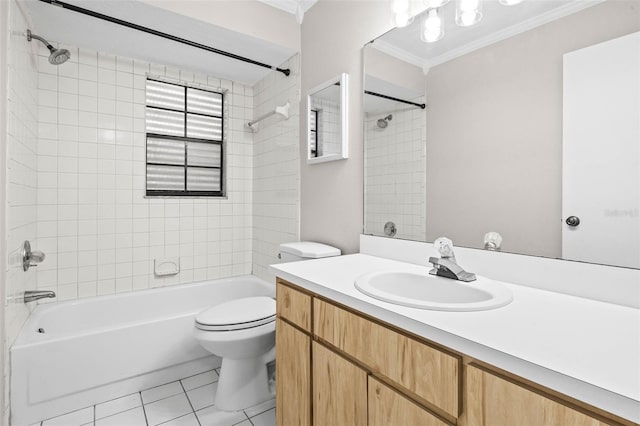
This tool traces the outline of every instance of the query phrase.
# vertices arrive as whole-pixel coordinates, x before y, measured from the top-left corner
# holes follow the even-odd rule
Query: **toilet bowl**
[[[218,409],[225,411],[235,411],[245,409],[273,398],[275,394],[270,390],[267,365],[275,360],[275,327],[276,305],[274,299],[267,297],[249,297],[234,300],[216,305],[196,315],[194,333],[195,337],[206,350],[222,358],[221,370],[214,403]],[[295,242],[280,245],[279,259],[283,262],[287,262],[336,256],[341,254],[340,249],[314,242]]]
[[[274,394],[270,391],[267,372],[267,364],[275,360],[275,321],[276,307],[274,299],[267,297],[250,297],[237,299],[214,306],[196,315],[194,333],[195,337],[204,348],[216,355],[223,357],[215,400],[215,404],[218,409],[226,411],[242,410],[273,398]]]

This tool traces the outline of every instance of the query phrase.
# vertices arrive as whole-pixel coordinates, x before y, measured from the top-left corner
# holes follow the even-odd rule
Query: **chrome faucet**
[[[429,261],[434,267],[428,272],[430,274],[466,282],[470,282],[476,280],[476,275],[466,271],[457,264],[453,250],[453,244],[451,240],[443,237],[434,240],[434,246],[439,252],[441,256],[440,258],[430,256]]]
[[[25,291],[24,294],[24,303],[26,303],[38,300],[44,298],[53,298],[57,295],[52,291]]]

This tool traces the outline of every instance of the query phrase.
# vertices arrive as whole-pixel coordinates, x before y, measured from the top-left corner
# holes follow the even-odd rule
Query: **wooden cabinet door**
[[[281,426],[311,426],[311,353],[311,338],[279,318],[276,318],[276,425]]]
[[[385,426],[408,425],[435,426],[448,426],[448,424],[394,390],[390,388],[372,376],[369,376],[368,387],[368,426]]]
[[[602,426],[607,424],[587,414],[555,401],[550,398],[476,367],[469,365],[467,369],[466,410],[462,424],[466,426]]]
[[[367,372],[320,344],[313,341],[313,424],[317,426],[367,426]]]

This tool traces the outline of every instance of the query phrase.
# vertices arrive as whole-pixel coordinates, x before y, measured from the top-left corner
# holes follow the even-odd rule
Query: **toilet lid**
[[[252,328],[275,321],[276,309],[276,302],[272,297],[252,297],[236,299],[214,306],[197,314],[195,318],[196,327],[203,330],[214,331],[226,331]]]

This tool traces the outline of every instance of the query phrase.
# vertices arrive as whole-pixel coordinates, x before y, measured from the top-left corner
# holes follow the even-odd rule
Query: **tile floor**
[[[101,426],[153,426],[157,425],[172,426],[275,426],[275,399],[239,412],[223,412],[214,407],[214,398],[217,385],[219,369],[209,371],[102,403],[47,420],[32,426],[82,426],[86,425]]]

